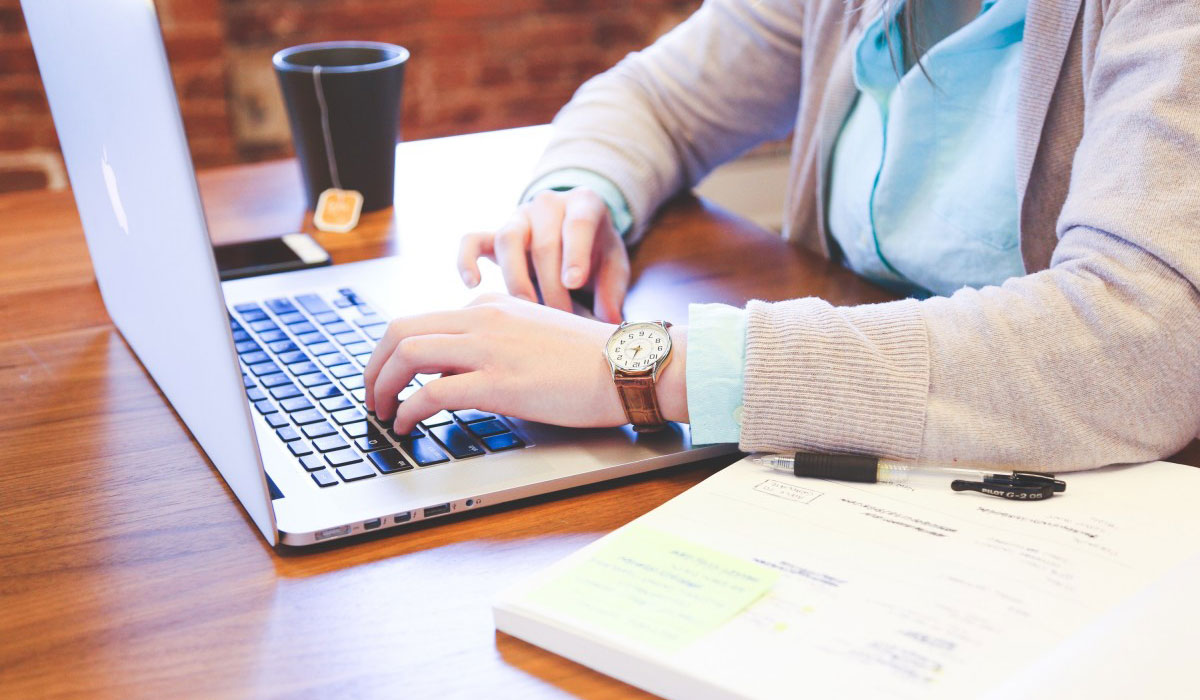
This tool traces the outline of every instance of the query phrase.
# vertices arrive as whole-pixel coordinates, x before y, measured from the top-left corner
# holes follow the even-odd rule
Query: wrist
[[[687,403],[686,366],[687,327],[675,325],[668,330],[672,344],[672,350],[670,360],[659,376],[655,386],[659,409],[665,420],[676,422],[689,422]]]

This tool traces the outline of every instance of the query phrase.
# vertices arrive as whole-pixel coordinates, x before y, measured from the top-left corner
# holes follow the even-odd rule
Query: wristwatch
[[[606,342],[605,356],[610,366],[614,382],[628,420],[637,432],[650,432],[663,429],[666,423],[660,411],[655,390],[657,379],[671,358],[672,344],[668,330],[671,324],[665,321],[622,323]]]

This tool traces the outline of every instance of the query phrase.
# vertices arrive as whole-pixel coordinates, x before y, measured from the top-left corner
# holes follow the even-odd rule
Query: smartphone
[[[331,264],[330,256],[312,237],[304,233],[289,233],[281,237],[214,246],[215,257],[221,280],[230,280],[266,274],[323,266]]]

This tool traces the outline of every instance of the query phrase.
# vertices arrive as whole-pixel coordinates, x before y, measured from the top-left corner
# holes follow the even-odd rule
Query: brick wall
[[[401,130],[404,138],[417,139],[547,122],[583,81],[656,38],[695,9],[700,0],[156,0],[194,160],[199,168],[290,154],[287,124],[270,62],[272,52],[292,44],[335,39],[364,39],[402,44],[413,53],[407,68]],[[17,0],[0,0],[0,192],[18,189],[65,186],[66,181],[54,131]]]

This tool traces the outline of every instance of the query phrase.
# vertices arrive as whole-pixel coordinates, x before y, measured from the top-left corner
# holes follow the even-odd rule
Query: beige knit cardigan
[[[947,297],[838,308],[816,298],[749,304],[741,449],[749,451],[813,450],[864,453],[899,458],[1005,464],[1060,471],[1161,458],[1184,446],[1200,429],[1200,80],[1200,0],[1029,0],[1021,72],[1016,160],[1021,250],[1027,273],[998,287],[964,289]],[[856,94],[851,75],[852,47],[879,8],[877,0],[710,0],[697,13],[653,45],[585,84],[554,120],[554,135],[534,177],[565,167],[587,168],[610,178],[627,198],[640,237],[662,201],[762,140],[794,133],[785,235],[798,244],[829,256],[824,207],[829,152]]]

